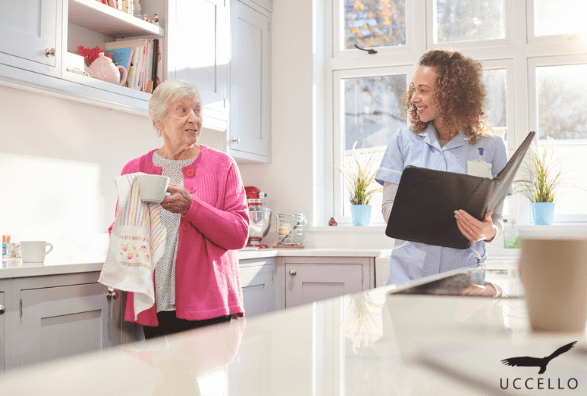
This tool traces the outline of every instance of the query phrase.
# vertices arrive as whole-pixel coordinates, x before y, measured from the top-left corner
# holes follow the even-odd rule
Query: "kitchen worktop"
[[[1,393],[9,395],[161,395],[181,394],[222,395],[444,395],[459,396],[500,394],[500,378],[532,378],[536,386],[537,369],[531,368],[506,367],[499,360],[515,356],[545,356],[561,345],[578,340],[577,351],[584,347],[585,334],[543,337],[530,333],[523,299],[398,294],[417,286],[458,273],[454,271],[401,286],[389,286],[205,328],[135,344],[128,344],[100,353],[89,354],[9,372],[0,377]],[[566,382],[569,373],[578,378],[580,386],[574,394],[585,394],[587,372],[584,357],[573,350],[551,362],[544,377],[562,378]],[[509,394],[533,395],[532,391],[510,389]],[[453,288],[462,287],[462,282],[446,282]],[[515,272],[510,272],[509,281],[515,281]],[[475,369],[469,376],[467,369]],[[550,394],[547,389],[539,394]]]
[[[0,279],[6,279],[22,277],[38,276],[100,271],[104,262],[85,262],[82,260],[75,261],[71,259],[70,260],[54,261],[47,260],[46,264],[38,263],[24,264],[19,261],[10,262],[3,265],[0,269]],[[245,260],[269,257],[288,256],[314,256],[347,257],[383,257],[391,255],[391,249],[353,249],[325,248],[323,249],[260,249],[256,251],[244,250],[238,251],[239,260]]]

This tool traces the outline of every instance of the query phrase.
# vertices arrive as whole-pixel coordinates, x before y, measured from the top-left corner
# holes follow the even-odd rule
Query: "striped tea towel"
[[[140,199],[140,193],[138,187],[138,173],[121,175],[115,179],[118,190],[119,199],[116,219],[111,231],[108,252],[100,277],[98,281],[108,287],[134,293],[134,312],[136,321],[139,313],[152,307],[155,302],[153,273],[157,263],[162,256],[165,248],[166,230],[161,219],[161,205],[144,203]]]

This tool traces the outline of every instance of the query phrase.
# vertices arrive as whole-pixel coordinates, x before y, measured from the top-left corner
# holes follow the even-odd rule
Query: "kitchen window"
[[[567,157],[565,173],[570,182],[560,193],[554,222],[587,221],[587,179],[581,171],[587,167],[587,61],[587,27],[579,18],[587,3],[581,0],[529,0],[525,2],[500,0],[428,0],[420,2],[396,0],[325,0],[326,29],[332,32],[330,50],[325,51],[326,101],[325,125],[326,129],[325,154],[325,224],[333,214],[341,224],[350,224],[349,206],[343,176],[335,168],[344,166],[354,142],[365,152],[383,153],[391,137],[406,120],[401,101],[401,97],[414,72],[421,55],[431,48],[452,48],[482,62],[484,69],[484,80],[488,93],[485,115],[496,133],[504,138],[510,157],[531,129],[538,131],[539,145],[544,144],[546,136],[554,137],[555,155]],[[505,201],[504,217],[522,224],[532,224],[529,201],[522,195],[516,194]],[[380,195],[372,198],[373,216],[371,224],[381,224]],[[371,54],[356,48],[355,43],[359,47],[378,51]]]
[[[338,154],[334,161],[335,168],[344,169],[350,166],[353,146],[360,154],[364,161],[373,154],[377,159],[374,164],[374,170],[378,167],[384,152],[394,132],[403,126],[407,125],[407,119],[403,107],[402,98],[408,87],[408,75],[413,74],[413,68],[397,67],[395,68],[375,68],[364,70],[348,70],[335,72],[334,78],[336,82],[335,97],[340,99],[336,102],[334,114],[335,127],[341,131],[334,143],[335,150]],[[342,194],[336,195],[335,207],[344,219],[350,219],[350,207],[348,191],[346,187],[337,183],[344,183],[343,178],[337,178],[335,182],[335,189],[342,190]],[[372,209],[372,223],[385,224],[381,213],[381,193],[375,193],[371,200]]]

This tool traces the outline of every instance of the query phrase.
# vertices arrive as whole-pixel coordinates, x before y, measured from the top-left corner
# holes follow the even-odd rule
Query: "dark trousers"
[[[206,320],[197,320],[195,321],[177,318],[176,315],[176,311],[162,311],[157,313],[157,318],[159,325],[155,327],[149,326],[143,326],[143,328],[145,339],[149,339],[160,336],[173,334],[210,325],[229,321],[237,315],[228,315]]]

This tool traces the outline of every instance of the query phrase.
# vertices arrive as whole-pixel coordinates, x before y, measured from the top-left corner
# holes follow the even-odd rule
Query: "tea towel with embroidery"
[[[153,273],[157,263],[162,256],[165,248],[166,230],[161,218],[161,205],[141,202],[138,184],[138,173],[133,173],[120,176],[115,179],[118,190],[118,203],[116,219],[111,231],[107,256],[100,277],[98,281],[108,287],[134,293],[134,312],[136,321],[139,313],[152,307],[155,303]]]

